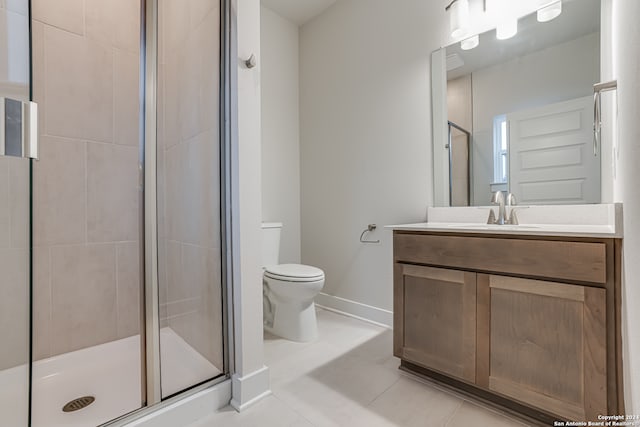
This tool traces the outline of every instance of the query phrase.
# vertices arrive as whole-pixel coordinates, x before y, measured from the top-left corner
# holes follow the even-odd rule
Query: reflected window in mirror
[[[508,129],[506,115],[499,115],[494,118],[493,132],[494,146],[494,184],[506,184],[508,179]]]

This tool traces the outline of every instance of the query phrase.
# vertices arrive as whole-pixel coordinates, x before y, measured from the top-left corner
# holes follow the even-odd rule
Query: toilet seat
[[[321,269],[311,266],[299,264],[281,264],[266,267],[264,272],[265,276],[271,279],[290,282],[314,282],[324,280],[324,273]]]

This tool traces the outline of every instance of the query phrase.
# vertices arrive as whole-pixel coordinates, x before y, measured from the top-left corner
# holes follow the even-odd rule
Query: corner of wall
[[[245,0],[236,3],[237,25],[237,73],[237,139],[232,146],[232,195],[233,287],[233,320],[234,369],[232,380],[233,406],[241,410],[269,393],[268,371],[264,366],[263,333],[261,246],[262,197],[261,178],[261,102],[260,79],[261,68],[260,41],[260,0]],[[247,68],[241,58],[248,58],[252,54],[256,55],[258,65],[254,68]]]
[[[637,261],[640,255],[640,195],[637,190],[637,184],[640,179],[640,171],[637,166],[640,161],[640,148],[637,143],[640,138],[640,123],[638,119],[640,108],[637,100],[640,98],[640,83],[637,77],[640,73],[640,51],[638,47],[640,40],[640,30],[636,24],[637,16],[640,16],[640,3],[635,0],[606,0],[607,4],[611,3],[611,64],[612,76],[618,80],[617,99],[618,157],[615,183],[616,199],[624,203],[624,243],[622,276],[622,312],[623,370],[626,414],[637,414],[640,410],[640,377],[637,373],[640,368],[640,336],[637,329],[640,324],[640,313],[636,308],[640,300],[640,288],[637,283],[640,276],[640,268]]]
[[[233,408],[240,412],[246,409],[271,394],[269,383],[269,372],[268,367],[264,366],[262,368],[242,377],[236,374],[232,376],[232,397],[230,404]]]
[[[299,26],[263,5],[261,10],[261,42],[262,66],[261,70],[262,162],[263,220],[267,222],[280,222],[284,223],[280,251],[280,263],[300,263],[300,153],[299,104]]]

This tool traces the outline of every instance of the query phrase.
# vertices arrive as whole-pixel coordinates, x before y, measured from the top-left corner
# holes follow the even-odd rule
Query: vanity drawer
[[[574,242],[542,240],[509,239],[494,237],[475,237],[425,234],[394,231],[394,261],[400,262],[440,266],[487,272],[496,272],[518,275],[603,284],[607,282],[606,259],[606,243]]]

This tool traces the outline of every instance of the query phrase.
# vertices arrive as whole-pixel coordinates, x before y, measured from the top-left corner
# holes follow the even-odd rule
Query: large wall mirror
[[[435,204],[441,206],[473,206],[489,204],[491,193],[499,190],[513,192],[519,204],[580,204],[601,202],[601,175],[608,172],[602,170],[600,151],[593,146],[593,85],[600,81],[600,0],[563,0],[561,16],[547,22],[539,22],[536,12],[519,19],[517,35],[505,40],[496,39],[496,29],[479,34],[478,45],[466,51],[459,41],[432,54],[435,193]]]

